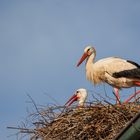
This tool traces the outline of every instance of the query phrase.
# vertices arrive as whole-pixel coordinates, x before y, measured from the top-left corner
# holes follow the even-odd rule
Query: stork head
[[[95,48],[91,47],[93,46],[88,46],[84,49],[84,53],[81,58],[77,65],[78,66],[87,58],[91,55],[93,54],[96,55],[96,51]]]
[[[88,94],[86,89],[82,88],[81,88],[77,90],[76,90],[73,96],[67,101],[65,105],[67,105],[67,107],[71,105],[73,102],[78,101],[79,101],[79,106],[83,106],[87,97]]]

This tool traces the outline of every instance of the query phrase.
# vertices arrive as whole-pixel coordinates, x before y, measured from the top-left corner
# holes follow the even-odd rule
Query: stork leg
[[[125,101],[123,102],[126,103],[127,103],[138,94],[140,93],[140,90],[137,91],[132,95]]]
[[[120,100],[119,89],[118,88],[114,88],[115,95],[117,99],[116,102],[117,104],[121,104]]]
[[[138,94],[140,93],[140,90],[137,91],[133,94],[125,101],[123,102],[126,103],[127,103]],[[140,86],[140,82],[135,81],[134,83],[138,86]]]
[[[140,93],[140,90],[137,91],[133,94],[126,100],[125,99],[124,103],[127,103],[138,94]],[[134,81],[134,82],[136,86],[140,86],[140,82],[136,81]]]

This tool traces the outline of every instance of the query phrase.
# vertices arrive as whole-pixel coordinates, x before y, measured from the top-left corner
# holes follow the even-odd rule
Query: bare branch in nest
[[[109,96],[108,95],[106,91],[105,84],[103,84],[104,90],[105,95],[108,99],[116,101],[116,99],[112,98]],[[118,101],[118,98],[117,99]]]
[[[45,121],[47,124],[47,121],[43,115],[42,115],[38,109],[38,107],[37,107],[35,102],[32,97],[28,94],[26,95],[29,97],[33,104],[37,112]]]
[[[31,133],[35,133],[35,129],[30,129],[17,127],[7,127],[7,129],[14,129],[19,130],[20,133],[29,133],[27,134]]]

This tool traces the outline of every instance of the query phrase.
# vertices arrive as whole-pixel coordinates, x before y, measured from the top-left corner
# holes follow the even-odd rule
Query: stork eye
[[[79,91],[76,91],[76,93],[79,93]]]
[[[89,49],[91,48],[87,49],[87,52],[91,50]]]

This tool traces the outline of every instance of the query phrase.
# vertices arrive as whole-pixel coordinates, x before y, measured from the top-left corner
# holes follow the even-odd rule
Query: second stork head
[[[73,96],[67,101],[65,105],[68,107],[74,102],[77,101],[79,102],[79,106],[83,106],[87,98],[88,94],[87,90],[83,88],[79,88],[81,89],[76,90]]]

